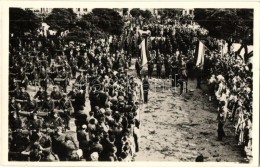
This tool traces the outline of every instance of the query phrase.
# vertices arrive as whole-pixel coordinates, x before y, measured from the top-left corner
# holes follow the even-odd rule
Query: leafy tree
[[[152,14],[151,11],[147,10],[143,11],[142,10],[141,14],[145,19],[149,19],[152,18]]]
[[[134,8],[130,10],[130,15],[131,13],[132,17],[138,18],[141,14],[142,12],[143,11],[138,8]]]
[[[242,41],[241,44],[242,44],[240,50],[239,48],[238,55],[243,47],[245,48],[245,57],[247,54],[247,45],[252,44],[253,42],[253,34],[252,36],[253,28],[253,10],[251,9],[195,9],[194,12],[194,16],[195,14],[194,20],[209,31],[209,35],[213,37],[226,40],[228,43],[228,51],[230,51],[231,44],[235,41]],[[230,39],[235,39],[233,40]]]
[[[122,33],[124,24],[122,17],[115,11],[111,9],[108,9],[94,8],[91,13],[88,14],[83,16],[82,19],[89,22],[95,27],[100,29],[108,34],[119,35]]]
[[[40,27],[41,23],[41,20],[30,10],[24,10],[20,8],[10,8],[9,13],[10,23],[9,28],[10,26],[10,33],[14,33],[18,35],[22,35],[25,32],[33,31]]]
[[[47,24],[51,26],[50,27],[51,29],[55,29],[62,30],[60,31],[66,30],[71,28],[72,24],[75,20],[76,19],[76,15],[73,11],[72,9],[58,8],[54,8],[51,13],[46,19]]]
[[[128,9],[129,8],[123,8],[123,15],[127,15]]]
[[[158,13],[161,17],[162,19],[166,18],[170,18],[173,19],[177,16],[180,16],[181,15],[181,11],[183,10],[179,9],[170,9],[164,8],[166,9],[159,10]]]

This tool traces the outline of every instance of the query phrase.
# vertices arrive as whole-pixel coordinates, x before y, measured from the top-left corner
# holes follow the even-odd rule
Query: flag
[[[147,57],[146,50],[145,39],[143,39],[139,46],[139,47],[141,50],[141,57],[142,65],[143,67],[146,63],[147,65]]]
[[[206,49],[206,47],[200,40],[199,43],[198,50],[197,54],[198,52],[196,66],[202,66],[203,68],[204,62],[204,57]]]

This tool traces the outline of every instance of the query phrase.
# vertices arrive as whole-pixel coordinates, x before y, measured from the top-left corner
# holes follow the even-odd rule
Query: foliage
[[[128,9],[129,8],[123,8],[123,15],[127,15]]]
[[[46,19],[47,24],[50,25],[50,29],[55,29],[63,31],[66,30],[70,29],[72,26],[72,24],[76,18],[76,14],[74,13],[72,9],[58,8],[53,8],[52,12],[51,13]]]
[[[95,27],[109,34],[115,35],[119,35],[122,33],[124,24],[122,17],[115,11],[111,9],[106,9],[96,8],[92,10],[92,12],[82,17],[82,20],[86,21],[90,23]]]
[[[166,9],[162,9],[158,11],[158,13],[161,17],[162,19],[167,18],[175,19],[179,16],[181,15],[181,11],[183,10],[179,9],[170,9],[164,8]]]
[[[130,10],[130,15],[131,13],[132,17],[138,18],[141,14],[142,12],[143,11],[138,8],[134,8]]]
[[[20,34],[20,35],[25,32],[35,31],[36,29],[40,27],[41,23],[40,17],[39,19],[31,10],[25,10],[18,8],[10,8],[9,13],[10,23],[9,28],[10,26],[10,33]]]
[[[250,38],[249,34],[253,29],[253,10],[251,9],[195,9],[194,14],[195,15],[194,20],[209,31],[210,36],[222,39],[229,40],[232,36],[232,38],[236,39],[236,41],[242,40],[248,44],[251,44],[253,41],[252,34]]]

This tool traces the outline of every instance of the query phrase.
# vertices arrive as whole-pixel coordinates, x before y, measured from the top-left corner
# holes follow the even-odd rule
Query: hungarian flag
[[[207,48],[200,40],[199,42],[197,52],[197,57],[196,66],[198,66],[203,67],[204,63],[204,58],[205,52]]]
[[[141,50],[141,57],[142,65],[143,67],[146,63],[147,65],[147,58],[146,47],[145,40],[144,38],[140,44],[139,43],[139,47]]]

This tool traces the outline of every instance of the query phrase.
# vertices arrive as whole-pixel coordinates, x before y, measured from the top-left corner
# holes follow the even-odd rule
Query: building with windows
[[[73,12],[77,14],[78,17],[82,17],[82,16],[87,14],[91,12],[92,10],[92,8],[73,8]]]

